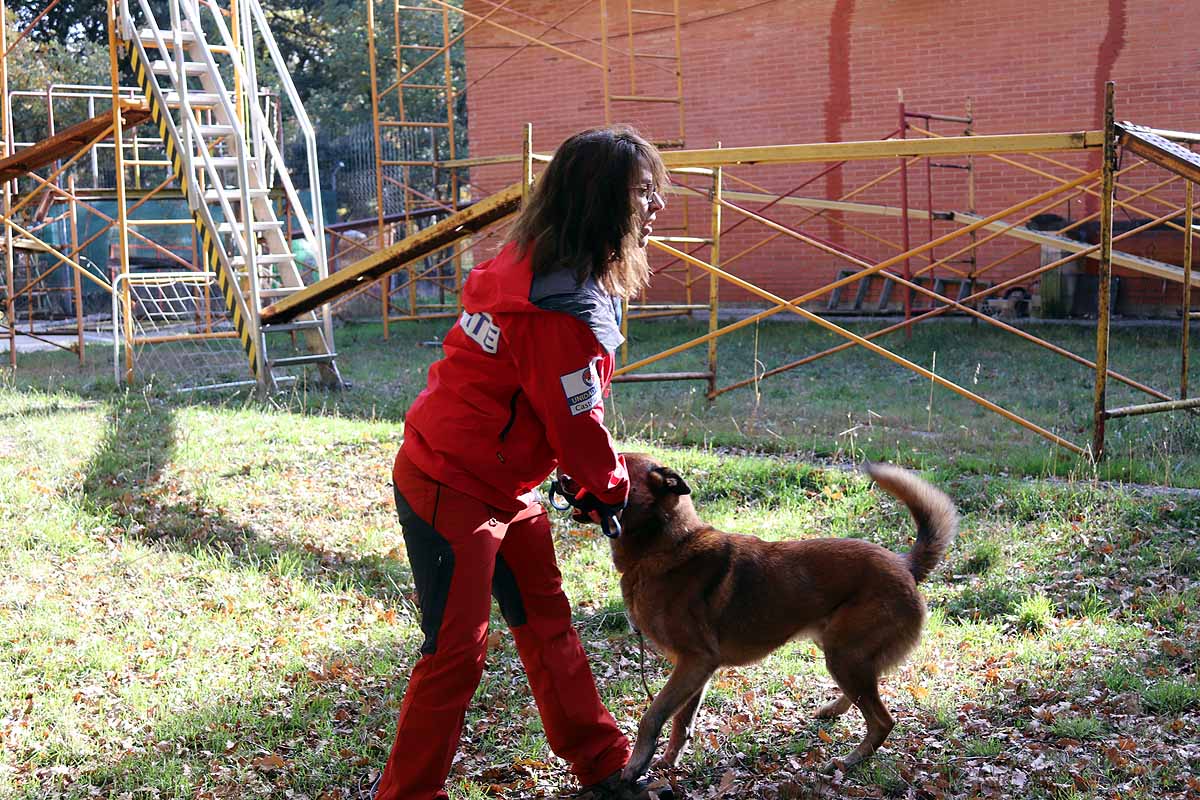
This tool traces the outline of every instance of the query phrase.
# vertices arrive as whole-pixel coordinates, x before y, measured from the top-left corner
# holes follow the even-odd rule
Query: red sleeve
[[[612,372],[607,355],[586,323],[564,313],[542,312],[516,315],[506,330],[506,338],[513,354],[522,388],[545,428],[547,438],[561,469],[603,502],[614,505],[626,502],[629,487],[626,469],[604,424],[603,395]]]

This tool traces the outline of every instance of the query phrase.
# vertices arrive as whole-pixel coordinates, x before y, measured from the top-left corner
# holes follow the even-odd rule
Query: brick
[[[1200,128],[1200,80],[1185,46],[1200,35],[1200,15],[1182,14],[1171,0],[1145,0],[1135,3],[1065,0],[1050,11],[1044,2],[996,0],[986,6],[969,2],[897,3],[892,0],[825,0],[745,6],[738,0],[680,0],[687,146],[729,146],[878,139],[897,125],[896,90],[902,88],[909,109],[960,115],[973,97],[977,133],[1085,130],[1100,124],[1103,80],[1117,81],[1117,118],[1182,130]],[[535,149],[546,153],[571,132],[605,121],[600,69],[541,47],[527,47],[514,35],[484,24],[467,35],[467,78],[472,82],[506,57],[513,57],[467,92],[471,156],[519,153],[524,122],[533,122]],[[831,256],[779,238],[738,263],[739,274],[753,276],[773,291],[798,293],[828,283],[840,267]],[[1050,187],[1046,179],[977,156],[976,208],[986,215]],[[805,228],[876,261],[894,252],[869,236],[900,241],[900,223],[894,218],[841,215],[871,236],[817,219]],[[599,62],[600,48],[579,38],[599,38],[599,5],[592,3],[544,38],[565,49]],[[493,20],[533,35],[561,16],[564,5],[553,0],[512,0]],[[674,107],[614,103],[613,121],[633,121],[652,138],[674,138],[679,120]],[[821,169],[820,165],[733,168],[726,172],[774,191],[785,191]],[[892,163],[852,164],[804,189],[818,196],[848,192],[896,165]],[[635,18],[635,51],[671,52],[675,36],[659,17]],[[934,208],[963,208],[967,198],[962,172],[941,169],[935,177]],[[1156,279],[1130,278],[1123,289],[1126,297],[1175,302],[1179,292]],[[674,76],[637,63],[640,92],[674,93]],[[519,167],[512,165],[473,169],[472,182],[498,187],[518,178]],[[611,44],[622,52],[628,48],[624,4],[609,0]],[[1036,249],[988,272],[987,278],[1001,281],[1039,263]],[[863,203],[898,204],[898,180],[893,178],[857,197]],[[723,241],[722,252],[731,256],[763,236],[748,223]],[[614,94],[628,92],[628,58],[613,52],[609,87]],[[981,266],[1025,247],[1015,240],[1000,240],[979,249]],[[910,170],[910,204],[925,206],[924,167]],[[1079,168],[1095,168],[1099,158],[1085,154],[1054,154],[1055,159]],[[673,198],[658,227],[679,226],[682,204]],[[1163,178],[1161,170],[1121,179],[1135,189]],[[1073,218],[1095,208],[1095,199],[1080,196],[1069,203]],[[694,226],[708,226],[708,210],[693,202],[689,211]],[[1064,177],[1071,172],[1028,157],[1014,159]],[[914,220],[910,229],[914,245],[928,236],[928,223]],[[772,209],[779,220],[796,222],[804,211]],[[483,15],[493,7],[479,0],[466,0],[467,10]],[[935,132],[960,133],[962,125],[934,123]],[[1182,190],[1164,188],[1159,195],[1178,202]],[[831,64],[831,54],[848,53],[846,65]],[[666,280],[654,291],[666,298],[673,290]],[[1138,205],[1155,212],[1162,207],[1145,198]],[[1125,20],[1110,19],[1110,13],[1124,8]],[[729,189],[746,189],[730,179]]]

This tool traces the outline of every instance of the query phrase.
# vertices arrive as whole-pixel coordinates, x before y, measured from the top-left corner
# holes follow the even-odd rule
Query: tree
[[[54,39],[44,40],[28,37],[13,48],[7,59],[8,83],[10,92],[22,90],[42,90],[54,84],[93,84],[101,76],[107,84],[108,64],[107,47],[86,41],[82,41],[66,44]],[[14,134],[17,141],[32,141],[45,137],[48,132],[44,99],[37,99],[26,96],[16,96],[12,100]],[[12,45],[21,29],[17,16],[11,9],[6,19],[8,42]],[[58,126],[79,121],[82,107],[73,114],[69,110]],[[56,108],[56,114],[66,109]]]

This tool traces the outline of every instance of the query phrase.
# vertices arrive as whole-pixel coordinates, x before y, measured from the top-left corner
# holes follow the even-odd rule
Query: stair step
[[[205,191],[203,197],[206,203],[218,203],[222,197],[231,202],[239,202],[241,199],[241,190],[236,187],[227,187],[220,190],[211,188]],[[271,190],[252,188],[247,190],[251,201],[269,196]]]
[[[188,31],[182,31],[164,30],[160,32],[162,41],[169,46],[181,43],[186,44],[196,43],[197,39],[195,33]],[[148,45],[157,46],[157,41],[154,31],[149,28],[145,28],[138,31],[138,37],[141,42]]]
[[[199,125],[196,129],[201,137],[208,138],[215,138],[233,135],[237,133],[236,129],[232,126],[226,125]]]
[[[336,358],[336,353],[330,353],[328,354],[311,354],[275,359],[268,359],[268,366],[272,368],[277,367],[283,367],[300,365],[314,363],[332,363]]]
[[[263,232],[282,228],[283,224],[281,220],[267,220],[263,221],[253,221],[250,229],[254,232]],[[245,228],[244,224],[240,222],[235,223],[223,222],[217,225],[218,233],[227,234],[238,232],[244,232]],[[256,258],[255,261],[260,264],[265,262],[262,258]]]
[[[279,333],[317,329],[323,326],[322,320],[302,320],[302,321],[283,323],[272,325],[265,325],[261,328],[264,333]]]
[[[306,287],[297,286],[293,287],[280,287],[264,289],[259,289],[259,294],[260,298],[274,298],[287,296],[295,293]]]
[[[241,159],[237,156],[215,156],[210,159],[213,167],[218,169],[227,168],[233,168],[237,167]],[[245,159],[248,166],[256,164],[258,159],[251,157]],[[196,163],[201,164],[204,163],[198,159]]]
[[[195,44],[198,40],[194,32],[190,31],[177,32],[169,30],[160,30],[161,37],[165,47],[187,46]],[[147,49],[153,52],[158,50],[158,43],[151,28],[140,29],[137,35],[139,39]],[[210,44],[207,48],[210,52],[215,54],[234,55],[234,51],[228,46]]]
[[[258,265],[267,264],[287,263],[294,260],[294,256],[290,254],[263,254],[256,256],[255,261]],[[246,265],[244,256],[234,256],[230,258],[231,266],[238,267]]]
[[[151,70],[154,74],[161,75],[173,75],[177,74],[177,63],[159,59],[151,63]],[[188,76],[196,76],[208,74],[209,70],[207,64],[200,62],[184,61],[183,66],[184,74]]]
[[[195,91],[186,93],[189,104],[194,107],[208,107],[217,106],[221,101],[222,95],[218,93]],[[173,107],[178,107],[182,103],[179,93],[175,91],[169,91],[164,93],[164,99],[167,105]]]

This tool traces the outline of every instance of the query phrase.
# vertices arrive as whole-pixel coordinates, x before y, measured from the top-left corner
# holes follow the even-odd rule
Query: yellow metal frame
[[[394,58],[395,76],[381,88],[375,0],[367,0],[368,47],[375,154],[376,203],[377,207],[376,246],[379,250],[418,231],[415,213],[435,208],[452,215],[460,206],[459,169],[444,167],[444,161],[457,161],[455,105],[458,92],[453,80],[450,50],[465,34],[451,38],[449,15],[453,7],[444,4],[416,5],[392,0],[390,53]],[[429,315],[440,316],[447,314],[444,295],[452,295],[454,309],[459,307],[458,291],[462,281],[462,252],[452,247],[451,254],[417,274],[416,264],[407,266],[408,276],[401,287],[393,287],[390,275],[378,283],[384,338],[388,338],[390,322]],[[429,132],[433,159],[385,159],[383,143],[389,128]],[[434,92],[444,98],[446,115],[440,119],[412,119],[405,93],[414,91]],[[406,38],[405,21],[417,14],[440,17],[441,46],[416,43]],[[427,197],[412,188],[410,178],[414,168],[429,168],[436,184],[439,170],[447,170],[447,190],[444,196]],[[386,222],[386,188],[397,187],[403,199],[403,217],[398,223]],[[420,301],[417,289],[421,280],[432,280],[442,288],[443,301],[432,304]],[[448,159],[439,160],[438,131],[445,133]],[[441,61],[440,80],[425,78],[440,57]],[[389,174],[389,168],[400,168],[402,179],[398,180]],[[442,265],[452,264],[451,275],[440,275]],[[412,51],[418,53],[410,62],[404,56]],[[395,112],[384,111],[394,104]]]
[[[446,0],[390,0],[390,16],[377,14],[376,0],[366,0],[369,62],[375,147],[377,216],[374,245],[381,250],[417,231],[410,214],[436,207],[451,215],[461,208],[461,191],[471,185],[459,171],[474,166],[519,161],[521,156],[492,156],[459,159],[454,147],[454,104],[479,78],[462,88],[454,85],[449,50],[473,30],[485,25],[521,42],[517,52],[539,47],[599,70],[601,78],[605,123],[613,122],[629,104],[673,104],[677,110],[676,129],[654,138],[660,148],[682,147],[685,142],[681,19],[678,0],[670,0],[670,11],[638,8],[633,0],[619,0],[623,7],[611,16],[607,0],[583,0],[549,21],[510,8],[510,0],[501,0],[483,14],[472,13]],[[453,263],[453,277],[434,275],[447,296],[437,304],[420,303],[416,285],[436,271],[430,266],[418,273],[416,264],[407,266],[407,277],[394,286],[391,277],[372,288],[360,287],[352,296],[378,294],[385,339],[392,321],[450,314],[448,307],[460,308],[458,294],[463,278],[463,250],[455,249],[438,263]],[[395,162],[385,159],[382,143],[388,128],[445,130],[449,138],[449,158]],[[635,19],[644,16],[670,21],[674,46],[669,53],[637,51]],[[445,93],[447,113],[445,120],[411,119],[404,100],[405,90],[424,90]],[[417,167],[449,171],[449,197],[420,197],[407,182],[408,173]],[[441,14],[442,46],[417,44],[406,36],[405,18],[419,14]],[[687,265],[681,282],[688,297],[686,304],[632,310],[633,317],[688,313],[708,307],[691,303],[692,269]],[[599,38],[593,38],[566,30],[561,25],[587,8],[599,6]],[[670,77],[675,92],[671,96],[646,96],[639,91],[639,77],[652,69]],[[395,224],[385,221],[384,194],[391,184],[399,188],[404,198],[404,219]],[[599,51],[592,59],[550,42],[551,35],[564,36]],[[628,86],[610,87],[611,67],[618,60],[628,65]],[[380,71],[381,55],[394,54],[396,75],[384,77]],[[449,20],[452,13],[463,18],[463,30],[451,38]],[[610,34],[610,18],[619,15],[625,20],[624,31]],[[440,81],[424,78],[439,58],[442,66]],[[495,19],[502,11],[520,20],[506,25]],[[387,175],[388,169],[398,167],[405,173],[402,181]],[[411,50],[418,55],[407,64],[401,56]],[[389,29],[386,44],[379,34]],[[350,295],[338,299],[345,303]]]
[[[199,244],[193,229],[189,259],[137,228],[160,229],[195,225],[191,218],[133,219],[133,212],[151,200],[184,195],[168,148],[158,136],[139,136],[132,130],[146,119],[149,111],[138,89],[119,85],[121,42],[117,39],[116,1],[105,3],[109,28],[109,84],[103,87],[53,86],[45,89],[50,137],[24,150],[18,150],[11,131],[12,98],[17,95],[35,96],[41,93],[25,90],[10,92],[7,85],[7,55],[11,49],[0,39],[0,88],[4,134],[4,157],[37,154],[18,178],[23,185],[19,194],[13,181],[5,182],[5,205],[0,221],[4,223],[6,243],[18,236],[55,260],[50,266],[29,277],[22,289],[16,291],[14,270],[6,269],[5,332],[13,345],[17,335],[38,337],[31,331],[17,331],[13,311],[14,300],[39,289],[53,272],[65,266],[73,271],[77,341],[71,348],[85,361],[81,288],[84,278],[112,292],[108,279],[94,275],[77,261],[84,249],[101,237],[115,234],[111,256],[118,274],[128,274],[130,253],[135,248],[147,249],[187,270],[197,271]],[[14,216],[38,199],[39,209],[66,206],[71,244],[60,249],[40,240],[36,226],[23,226]],[[75,177],[68,177],[64,188],[62,176],[83,157],[110,150],[118,177],[113,187],[79,186]],[[108,106],[106,123],[97,117],[56,134],[55,103],[59,98],[86,99],[90,109],[100,102]],[[103,222],[98,230],[81,243],[75,221],[80,210],[86,210]],[[110,218],[87,200],[114,197],[117,213]],[[126,330],[125,375],[132,371],[134,343],[131,330]],[[146,167],[164,170],[167,177],[151,186],[145,185]],[[212,332],[211,303],[204,302],[205,329]],[[43,11],[18,38],[20,42],[44,16]],[[34,172],[56,160],[57,164],[44,176]],[[16,367],[16,348],[10,346],[9,366]],[[121,301],[129,305],[134,300],[123,287]],[[168,158],[147,154],[166,150]],[[7,248],[6,262],[10,260],[15,248]],[[18,166],[23,162],[8,160]]]
[[[711,247],[709,261],[675,247],[668,236],[651,238],[655,249],[709,277],[708,333],[618,368],[617,380],[638,381],[680,379],[707,381],[710,398],[859,345],[897,363],[1078,455],[1102,456],[1103,424],[1095,425],[1093,443],[1082,446],[896,355],[875,342],[883,336],[953,310],[1045,348],[1095,373],[1098,387],[1110,379],[1150,396],[1155,401],[1135,410],[1107,409],[1106,417],[1182,407],[1165,392],[1109,369],[1104,348],[1106,319],[1100,321],[1097,358],[1093,361],[1037,337],[981,311],[980,303],[1080,257],[1091,257],[1193,284],[1197,280],[1189,267],[1179,270],[1113,251],[1113,244],[1161,224],[1174,225],[1181,208],[1159,195],[1167,180],[1136,191],[1120,182],[1120,177],[1142,167],[1142,161],[1118,171],[1115,167],[1115,139],[1098,130],[1052,134],[946,137],[916,139],[664,152],[664,159],[672,169],[694,170],[710,176],[711,237],[690,242]],[[902,209],[849,200],[899,172],[898,166],[850,191],[840,200],[769,195],[753,184],[755,192],[732,192],[725,188],[728,170],[744,163],[803,163],[823,160],[914,159],[950,155],[993,158],[1053,182],[1051,187],[993,214],[939,213],[959,228],[904,250],[878,235],[873,238],[899,252],[873,263],[800,230],[804,223],[829,210],[901,217]],[[533,171],[532,136],[527,127],[521,160],[525,177],[512,187],[415,237],[375,254],[341,279],[275,305],[264,314],[281,319],[345,290],[347,278],[360,282],[406,265],[456,236],[461,239],[483,231],[512,212],[529,183]],[[782,311],[793,313],[845,337],[846,343],[724,386],[716,385],[716,339]],[[795,239],[845,261],[858,271],[798,297],[785,299],[730,272],[731,263],[780,236]],[[876,274],[932,301],[931,309],[866,336],[858,336],[821,317],[803,304]],[[1067,200],[1088,194],[1111,198],[1109,203],[1149,214],[1139,200],[1145,197],[1169,208],[1139,227],[1114,237],[1110,225],[1102,231],[1102,241],[1090,246],[1024,228],[1025,221]],[[1064,256],[956,299],[919,284],[918,279],[940,266],[955,271],[954,260],[971,255],[971,270],[957,273],[974,281],[1029,249],[1049,243],[1067,252]],[[720,284],[730,284],[772,304],[769,308],[720,327],[716,315]],[[726,211],[767,230],[766,239],[730,257],[721,257],[721,219]],[[700,372],[648,372],[644,369],[700,344],[707,347],[707,369]],[[1048,152],[1104,150],[1103,169],[1090,172],[1050,158],[1034,148],[1047,148]],[[799,224],[786,224],[744,207],[746,201],[765,201],[782,209],[799,209],[806,214]],[[980,266],[972,258],[978,247],[1015,238],[1022,248]],[[1067,177],[1010,158],[1021,153],[1069,172]],[[924,262],[907,279],[892,268],[916,258]],[[1113,188],[1125,186],[1124,200],[1113,200]],[[931,215],[913,207],[910,216],[926,219]],[[1085,216],[1068,227],[1074,229],[1091,218]],[[675,186],[676,192],[700,192]]]
[[[98,150],[110,136],[115,138],[111,146],[118,162],[125,156],[118,129],[127,115],[134,124],[146,119],[146,107],[131,100],[131,91],[112,87],[96,87],[89,96],[86,87],[50,87],[45,90],[49,137],[19,151],[11,130],[12,99],[16,94],[34,96],[34,91],[9,92],[7,56],[44,17],[49,6],[26,27],[9,47],[5,35],[0,35],[0,125],[3,129],[3,160],[6,169],[3,210],[0,215],[5,231],[5,306],[2,326],[10,342],[9,365],[15,369],[17,362],[16,336],[42,339],[33,332],[33,302],[26,330],[20,330],[14,307],[17,299],[46,291],[49,276],[64,266],[72,271],[72,285],[61,290],[73,290],[76,342],[65,349],[74,350],[82,364],[85,358],[81,288],[84,279],[112,291],[107,279],[95,275],[76,260],[85,248],[116,225],[122,238],[127,236],[128,220],[111,220],[82,198],[96,187],[79,188],[74,176],[67,177],[65,189],[62,176],[83,157]],[[112,110],[56,133],[55,99],[86,97],[91,108],[99,97],[108,97]],[[28,262],[20,290],[15,261],[17,236],[21,236],[22,249],[47,254],[55,260],[47,267],[37,267]],[[79,242],[76,216],[82,208],[109,222],[85,242]],[[69,245],[60,249],[44,241],[38,232],[65,218],[68,222]],[[23,226],[15,216],[37,199],[36,222]],[[33,171],[47,166],[54,166],[45,178]],[[22,192],[18,192],[17,178],[31,185]],[[0,0],[0,15],[6,12],[4,1]],[[110,58],[110,77],[114,74]],[[141,166],[135,155],[133,163]]]
[[[679,178],[674,197],[705,197],[710,204],[707,236],[655,236],[652,246],[685,268],[683,305],[637,306],[633,317],[709,311],[707,334],[621,367],[617,376],[624,380],[704,379],[711,398],[854,346],[865,347],[1075,453],[1103,458],[1106,420],[1125,416],[1200,407],[1200,400],[1188,398],[1189,322],[1200,316],[1192,310],[1194,196],[1192,184],[1200,175],[1193,161],[1137,140],[1121,141],[1113,112],[1112,84],[1107,87],[1105,125],[1102,130],[1029,134],[942,136],[904,119],[902,128],[918,137],[869,141],[664,151],[664,162]],[[880,337],[953,310],[1048,349],[1095,373],[1092,441],[1084,447],[898,356],[875,342]],[[521,156],[491,156],[433,161],[429,167],[454,171],[471,166],[520,160],[523,181],[464,210],[458,210],[458,183],[443,205],[449,217],[389,246],[381,206],[375,252],[350,267],[266,309],[262,318],[280,323],[330,299],[363,292],[373,281],[403,268],[408,277],[397,289],[410,299],[404,313],[395,316],[390,291],[382,291],[384,322],[457,314],[445,305],[421,309],[416,302],[415,285],[448,262],[455,263],[454,290],[461,284],[461,259],[467,240],[488,231],[515,212],[538,160],[528,128]],[[1114,264],[1184,283],[1179,398],[1109,369],[1109,278]],[[1053,182],[1053,187],[987,216],[973,214],[975,186],[968,186],[968,212],[946,212],[938,217],[961,226],[941,236],[932,237],[932,209],[875,205],[854,199],[921,159],[944,158],[987,158]],[[429,0],[419,9],[393,2],[395,44],[404,48],[399,12],[439,13],[443,20],[443,43],[415,68],[380,89],[374,34],[369,38],[375,117],[378,196],[383,195],[381,130],[394,126],[379,112],[380,98],[397,93],[399,125],[429,127],[430,122],[406,119],[403,88],[432,88],[414,81],[415,70],[443,58],[448,117],[443,126],[453,138],[453,94],[449,57],[449,13],[460,13],[477,25],[493,25],[532,46],[542,46],[601,69],[607,121],[615,102],[666,101],[638,95],[633,43],[633,7],[626,1],[626,51],[611,46],[607,0],[601,0],[601,27],[598,62],[491,19],[507,2],[482,15],[471,14],[442,0]],[[1081,256],[1101,262],[1095,360],[1065,350],[987,314],[979,305],[1007,289],[1028,281]],[[843,344],[721,387],[717,383],[716,342],[720,337],[785,310],[846,338]],[[733,263],[780,237],[796,240],[846,262],[855,272],[797,297],[786,299],[731,272]],[[931,300],[931,308],[867,336],[858,336],[803,305],[875,274]],[[873,160],[897,165],[834,200],[773,194],[734,172],[742,167]],[[1100,237],[1094,245],[1065,243],[1060,234],[1091,219],[1079,219],[1055,235],[1032,232],[1023,223],[1070,198],[1090,195],[1099,198]],[[1167,268],[1114,251],[1114,243],[1160,224],[1187,232],[1183,268]],[[926,241],[907,248],[874,231],[824,215],[828,211],[928,220],[931,233]],[[865,259],[800,230],[818,216],[896,251],[880,261]],[[1044,243],[1066,251],[1067,255],[990,286],[974,287],[974,281]],[[120,176],[147,163],[137,156],[128,160],[120,110],[124,99],[116,83],[118,43],[110,27],[114,154]],[[724,282],[771,304],[767,309],[721,327],[717,318],[719,288]],[[764,239],[730,256],[721,249],[722,221],[727,213],[766,230]],[[7,286],[6,319],[13,320],[13,235],[29,233],[11,217],[30,197],[15,202],[8,184],[4,199]],[[645,373],[644,368],[703,343],[707,350],[707,370],[693,373]],[[1136,191],[1121,178],[1146,162],[1118,169],[1117,155],[1124,148],[1173,176]],[[918,282],[939,267],[971,283],[971,293],[953,299]],[[132,231],[125,180],[117,184],[121,269],[126,272]],[[1153,403],[1107,408],[1107,383],[1111,379],[1152,397]],[[614,51],[630,61],[629,94],[613,94],[607,69]],[[0,59],[0,124],[5,130],[4,156],[12,154],[6,64]],[[1151,218],[1139,228],[1114,236],[1111,219],[1119,206]],[[1016,238],[1022,247],[981,266],[974,259],[982,245]],[[1088,171],[1047,154],[1101,152],[1100,171]],[[54,186],[58,172],[40,181],[41,188],[70,203],[80,202],[75,189]],[[1179,178],[1186,182],[1183,206],[1164,198],[1160,190]],[[804,211],[800,222],[783,222],[764,212],[770,206]],[[70,253],[52,253],[82,275],[86,273],[71,257],[85,246],[73,241]],[[692,303],[692,287],[707,275],[708,303]],[[422,271],[414,263],[440,250],[450,253]],[[1189,146],[1200,142],[1200,135],[1160,131]],[[923,264],[902,276],[892,268],[920,257]],[[673,245],[708,247],[707,261]],[[711,180],[711,189],[690,185],[692,176]],[[1164,214],[1147,211],[1147,202],[1168,207]],[[416,208],[405,185],[406,213]],[[368,17],[374,31],[374,4],[368,0]],[[679,132],[682,140],[684,116],[680,94]],[[545,33],[562,29],[536,20]],[[766,205],[755,212],[744,204],[760,201]],[[971,266],[964,270],[954,265],[963,256]],[[146,193],[142,203],[164,187]],[[735,183],[750,191],[729,189]]]

